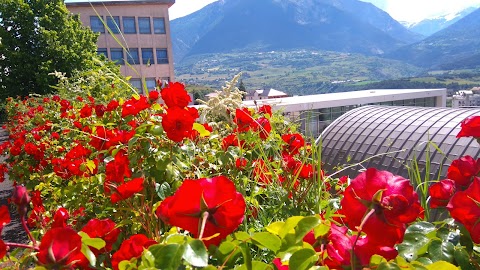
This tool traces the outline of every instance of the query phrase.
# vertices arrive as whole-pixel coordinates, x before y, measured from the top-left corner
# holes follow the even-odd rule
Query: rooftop
[[[64,2],[68,6],[74,6],[107,5],[128,5],[149,4],[167,4],[171,7],[175,2],[175,0],[111,0],[113,1],[105,0],[69,0]]]
[[[439,89],[374,89],[358,91],[333,93],[302,96],[297,96],[281,98],[256,100],[256,104],[260,106],[264,104],[270,104],[275,110],[275,106],[281,108],[284,112],[303,111],[333,107],[366,104],[400,100],[443,96],[446,97],[446,88],[441,88]],[[245,101],[242,103],[246,106],[255,106],[254,101]]]

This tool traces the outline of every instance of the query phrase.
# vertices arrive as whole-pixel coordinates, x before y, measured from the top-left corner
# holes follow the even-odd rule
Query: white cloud
[[[385,4],[385,10],[394,18],[401,21],[416,22],[423,20],[421,19],[429,18],[459,11],[471,6],[480,6],[480,0],[384,0]]]
[[[170,20],[185,16],[196,11],[213,2],[215,2],[218,0],[176,0],[174,5],[170,8],[169,9],[169,14]]]

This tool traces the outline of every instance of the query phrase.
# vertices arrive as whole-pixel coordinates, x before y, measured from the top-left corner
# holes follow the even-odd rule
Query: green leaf
[[[454,247],[452,243],[448,242],[443,242],[440,240],[433,240],[430,244],[428,248],[429,257],[431,258],[433,262],[442,261],[453,262],[454,252]]]
[[[169,269],[175,270],[179,267],[182,262],[181,260],[185,249],[184,245],[174,244],[167,245],[153,245],[148,249],[152,254],[155,258],[155,267],[160,269],[171,270]]]
[[[103,239],[99,238],[90,238],[90,236],[84,232],[82,231],[81,231],[78,233],[81,237],[82,244],[98,249],[101,249],[105,247],[106,243]]]
[[[456,247],[454,253],[454,257],[457,264],[463,269],[473,269],[476,267],[471,263],[469,254],[468,253],[465,248],[466,247],[459,247],[461,248]]]
[[[198,133],[199,131],[200,136],[203,137],[208,137],[210,135],[210,131],[206,130],[204,126],[198,123],[194,123],[192,129],[197,131]]]
[[[409,225],[406,231],[406,234],[411,233],[420,233],[425,235],[435,230],[435,225],[434,225],[431,223],[422,221],[420,222],[419,222]]]
[[[447,262],[443,261],[439,261],[432,264],[426,266],[427,269],[430,270],[455,270],[459,269],[459,268]]]
[[[380,265],[382,263],[387,262],[387,260],[383,257],[379,255],[375,255],[377,254],[373,255],[370,259],[370,266],[373,267]]]
[[[81,250],[82,254],[86,257],[90,264],[90,265],[95,266],[96,264],[96,257],[95,255],[90,249],[87,245],[83,244],[82,243]]]
[[[299,221],[296,227],[295,231],[296,243],[301,242],[306,234],[311,231],[316,227],[321,224],[321,220],[317,217],[313,216],[309,217],[305,217]]]
[[[239,231],[235,233],[234,234],[234,238],[240,241],[247,241],[251,239],[251,236],[247,233],[243,231]]]
[[[285,222],[281,221],[277,221],[279,222],[276,222],[269,224],[266,228],[267,231],[276,235],[279,235],[281,230],[285,224]]]
[[[411,233],[405,234],[403,242],[397,246],[398,250],[400,256],[404,257],[407,261],[411,261],[415,260],[420,256],[426,252],[430,239],[423,234],[415,232],[409,232]]]
[[[281,246],[281,239],[277,236],[269,232],[258,232],[260,233],[255,233],[252,237],[253,243],[257,245],[259,245],[268,249],[271,250],[276,253],[280,248]]]
[[[187,262],[196,267],[206,267],[208,264],[208,253],[206,248],[202,241],[197,239],[193,239],[195,240],[190,241],[186,244],[184,254],[183,252],[183,257]]]
[[[318,260],[318,256],[314,250],[306,248],[303,248],[293,253],[289,260],[289,269],[292,270],[304,270],[308,269],[314,265],[317,261]]]
[[[287,219],[283,227],[280,229],[279,234],[280,238],[285,238],[285,236],[293,230],[300,220],[304,218],[305,217],[299,216],[295,216]]]
[[[390,262],[383,262],[375,269],[380,270],[401,270],[401,269],[397,264]]]
[[[146,266],[147,267],[153,267],[155,259],[152,253],[148,250],[147,250],[143,253],[142,258],[142,265]]]

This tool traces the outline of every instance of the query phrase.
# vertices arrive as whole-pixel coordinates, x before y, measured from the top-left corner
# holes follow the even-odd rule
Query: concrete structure
[[[444,179],[451,161],[467,155],[477,158],[480,153],[480,146],[474,138],[455,138],[460,130],[460,124],[465,118],[475,115],[480,115],[480,108],[465,108],[459,109],[386,106],[364,106],[347,112],[329,125],[321,135],[319,142],[322,146],[322,159],[324,167],[328,174],[334,174],[340,167],[345,169],[336,176],[347,175],[352,178],[356,177],[360,171],[366,168],[374,167],[380,170],[386,170],[409,179],[411,173],[408,168],[417,167],[423,177],[423,180],[431,180]],[[417,161],[416,166],[412,166],[413,159]]]
[[[145,84],[148,89],[155,88],[157,80],[164,81],[174,81],[173,55],[170,31],[168,8],[174,4],[176,0],[128,0],[100,1],[84,0],[66,3],[67,8],[74,14],[79,14],[83,24],[100,34],[97,44],[99,53],[121,65],[121,71],[126,76],[131,76],[131,84],[141,90]]]
[[[256,100],[265,99],[282,98],[289,97],[289,95],[281,91],[276,90],[271,88],[271,89],[262,90],[258,90],[248,91],[247,96],[246,94],[245,100]]]
[[[361,106],[368,105],[412,106],[431,107],[446,107],[447,89],[443,88],[441,89],[375,89],[359,91],[312,95],[270,99],[265,99],[254,101],[244,101],[244,105],[250,107],[260,106],[264,104],[270,104],[274,110],[280,110],[293,119],[300,122],[302,128],[306,135],[317,137],[329,123],[348,111]]]
[[[479,107],[480,105],[480,94],[477,92],[480,92],[480,89],[475,89],[475,88],[471,90],[461,90],[455,93],[452,97],[452,108],[471,107]]]

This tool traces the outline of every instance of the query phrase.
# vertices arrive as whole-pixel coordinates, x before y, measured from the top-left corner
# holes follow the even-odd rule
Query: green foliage
[[[54,90],[50,87],[58,82],[57,77],[48,74],[56,71],[64,73],[68,77],[73,75],[76,71],[87,70],[94,66],[93,60],[96,55],[96,42],[97,36],[90,30],[82,25],[78,16],[71,15],[62,0],[34,0],[30,1],[18,0],[1,0],[0,5],[0,50],[3,56],[0,60],[0,78],[1,84],[0,101],[10,96],[26,96],[33,93],[40,94],[50,93]]]

